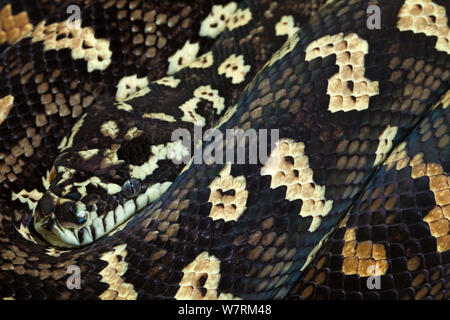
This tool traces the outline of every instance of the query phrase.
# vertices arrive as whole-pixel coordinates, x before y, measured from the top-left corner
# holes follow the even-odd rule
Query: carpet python
[[[448,299],[450,257],[449,102],[450,49],[449,4],[442,0],[399,0],[329,1],[322,7],[323,1],[247,1],[212,4],[205,10],[184,10],[201,2],[155,5],[138,1],[79,1],[87,18],[73,29],[67,30],[65,5],[58,5],[48,21],[24,27],[24,14],[16,21],[25,33],[12,32],[9,24],[0,24],[11,46],[3,50],[0,72],[9,85],[0,101],[0,173],[2,192],[0,211],[0,297],[7,299],[151,299],[155,298],[210,299]],[[249,160],[254,145],[245,144],[245,164],[219,163],[175,165],[173,160],[190,155],[182,145],[170,141],[173,131],[182,128],[191,134],[196,126],[224,131],[234,129],[277,130],[277,137],[266,162],[253,164]],[[203,150],[236,154],[238,146],[218,138],[203,144]],[[158,35],[168,50],[151,50],[147,33],[167,24]],[[194,23],[191,31],[170,33],[172,16]],[[74,266],[80,268],[80,289],[68,288],[67,270]],[[380,28],[369,28],[368,8],[379,10]],[[9,6],[0,16],[18,17]]]

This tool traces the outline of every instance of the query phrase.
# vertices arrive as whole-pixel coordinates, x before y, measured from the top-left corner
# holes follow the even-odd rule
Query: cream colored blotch
[[[100,259],[108,263],[106,267],[99,273],[102,277],[101,281],[109,285],[109,288],[98,297],[103,300],[135,300],[138,295],[131,283],[126,283],[122,277],[128,269],[128,264],[125,259],[127,255],[126,244],[115,246],[113,251],[103,253]]]
[[[176,122],[176,119],[171,115],[166,114],[162,113],[146,113],[141,117],[151,119],[155,119],[168,122]]]
[[[175,295],[175,299],[180,300],[222,300],[241,299],[230,294],[218,293],[217,291],[221,277],[220,272],[220,261],[214,256],[205,251],[198,255],[195,260],[186,266],[183,270],[183,277],[179,284],[180,287]],[[206,294],[202,293],[201,288],[206,289]],[[205,283],[202,284],[202,279]]]
[[[34,189],[30,192],[26,191],[28,190],[23,189],[18,193],[12,192],[11,197],[12,201],[18,200],[22,203],[27,204],[30,210],[34,210],[35,209],[37,205],[39,200],[42,198],[43,194],[44,193],[40,192],[36,189]]]
[[[448,18],[447,16],[450,12],[446,12],[445,7],[439,5],[430,0],[405,0],[405,1],[399,12],[397,26],[402,31],[412,31],[415,33],[423,33],[428,36],[433,36],[437,37],[435,48],[439,51],[443,51],[450,55],[450,30],[448,26]]]
[[[233,84],[239,84],[245,80],[245,75],[250,71],[251,67],[250,65],[245,65],[244,56],[242,55],[237,56],[234,54],[232,54],[224,61],[222,63],[219,67],[218,71],[219,75],[224,74],[226,78],[231,78]]]
[[[148,86],[149,82],[147,78],[148,77],[138,78],[136,74],[131,76],[126,76],[121,79],[117,85],[116,100],[121,101],[125,100],[140,90]]]
[[[291,139],[280,139],[271,154],[267,162],[261,169],[261,176],[271,176],[271,183],[270,187],[274,189],[281,186],[287,186],[285,199],[289,201],[302,200],[302,206],[299,215],[303,217],[312,216],[313,218],[309,231],[313,233],[320,225],[322,218],[328,214],[332,208],[333,201],[325,198],[326,187],[315,183],[313,179],[313,171],[309,165],[309,157],[304,153],[305,145],[301,142],[295,142]]]
[[[188,66],[191,68],[207,68],[213,65],[214,59],[213,53],[210,51],[209,51],[198,58]]]
[[[225,107],[225,99],[219,95],[219,91],[214,89],[209,85],[205,85],[207,86],[201,86],[197,88],[194,92],[194,97],[200,98],[209,101],[213,103],[213,108],[216,109],[216,114],[220,114]]]
[[[376,152],[376,158],[374,164],[377,165],[383,161],[392,148],[393,144],[393,141],[398,131],[398,127],[396,126],[392,126],[388,125],[384,131],[382,133],[379,138],[379,143]]]
[[[231,2],[224,6],[222,5],[214,5],[210,14],[202,21],[199,34],[200,36],[213,38],[214,39],[226,29],[227,23],[233,14],[237,11],[237,6],[236,2]]]
[[[201,99],[197,97],[193,97],[180,106],[179,107],[180,109],[183,113],[184,114],[181,120],[186,122],[190,122],[202,127],[206,125],[206,119],[202,116],[196,112],[197,106],[199,102],[200,104]]]
[[[145,163],[141,165],[129,165],[129,171],[130,177],[142,180],[146,179],[150,175],[158,168],[158,161],[163,160],[172,160],[181,161],[182,157],[187,156],[188,152],[187,148],[183,146],[182,141],[178,140],[180,141],[169,142],[166,144],[156,145],[150,146],[151,154]]]
[[[120,131],[115,121],[110,120],[105,122],[101,125],[100,132],[106,137],[111,137],[112,139],[116,139]]]
[[[68,139],[65,138],[63,139],[58,147],[58,149],[61,149],[62,151],[68,148],[72,147],[74,138],[82,126],[83,126],[84,120],[87,115],[87,113],[85,113],[75,124],[72,128],[71,130],[71,134]]]
[[[191,44],[189,40],[184,44],[183,48],[179,49],[175,54],[168,58],[169,64],[167,75],[171,75],[184,68],[194,61],[195,61],[197,57],[197,53],[199,52],[200,48],[199,43],[192,43]]]
[[[243,214],[246,209],[246,204],[248,197],[248,192],[246,189],[246,180],[244,176],[234,177],[231,174],[231,164],[226,164],[225,166],[219,174],[211,183],[208,188],[211,190],[209,201],[212,205],[211,211],[209,216],[214,220],[222,219],[225,221],[237,220]],[[227,191],[233,191],[232,194],[226,194]]]
[[[5,121],[11,110],[13,106],[14,101],[14,97],[11,95],[9,95],[0,99],[0,124],[1,124]]]
[[[346,35],[340,33],[332,36],[328,35],[311,42],[306,49],[305,61],[310,61],[318,57],[324,58],[332,54],[336,54],[336,63],[340,70],[328,80],[327,94],[330,95],[330,100],[328,110],[332,112],[358,110],[363,110],[369,107],[369,98],[379,94],[379,85],[378,81],[372,81],[365,76],[364,58],[369,49],[367,41],[359,37],[357,34],[353,33]],[[349,86],[350,82],[352,84],[351,89]]]
[[[154,82],[158,84],[167,86],[172,88],[176,88],[179,84],[181,80],[176,78],[172,76],[169,76],[162,78]]]
[[[232,16],[229,20],[227,24],[227,27],[230,31],[240,27],[246,25],[251,21],[252,17],[252,13],[250,9],[248,8],[244,8],[246,9],[238,9]]]
[[[54,50],[71,49],[72,59],[84,59],[87,63],[89,73],[95,70],[105,70],[111,63],[112,52],[110,49],[110,42],[106,39],[99,39],[95,38],[95,33],[92,27],[81,27],[81,23],[71,24],[69,28],[67,21],[58,22],[46,26],[43,20],[34,30],[31,35],[33,42],[44,41],[44,51]]]
[[[276,34],[277,36],[288,35],[288,37],[292,36],[294,34],[299,31],[299,27],[296,27],[295,24],[293,16],[289,15],[290,16],[283,16],[280,20],[276,25],[275,28]]]

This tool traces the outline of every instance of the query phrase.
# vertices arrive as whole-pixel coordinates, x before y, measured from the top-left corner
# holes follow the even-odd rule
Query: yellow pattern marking
[[[225,107],[224,98],[220,96],[218,90],[212,89],[210,85],[198,87],[194,92],[194,97],[185,102],[184,104],[179,107],[184,114],[181,120],[186,122],[190,122],[203,127],[207,123],[204,117],[196,112],[196,108],[202,99],[205,100],[210,101],[217,114],[220,114]]]
[[[450,178],[443,168],[441,164],[437,163],[426,163],[424,159],[424,153],[419,153],[412,157],[409,157],[406,148],[406,142],[402,142],[392,153],[385,162],[388,171],[395,167],[396,171],[411,166],[411,178],[416,179],[423,177],[428,177],[430,190],[434,195],[436,206],[424,217],[424,221],[428,223],[430,229],[431,235],[437,239],[437,250],[442,253],[450,249]],[[435,105],[439,106],[442,101],[444,110],[449,102],[447,96]],[[420,129],[423,134],[430,129],[429,123],[425,123]],[[444,122],[439,127],[435,128],[436,132],[446,130],[447,128]],[[422,138],[422,143],[427,143],[427,137],[431,138],[425,134]],[[440,137],[441,141],[450,141],[449,139],[445,140],[448,134]],[[446,144],[441,146],[444,148]]]
[[[430,0],[406,0],[399,12],[397,27],[402,31],[412,31],[415,33],[422,33],[428,36],[433,36],[438,37],[435,48],[439,51],[443,51],[450,55],[450,30],[448,26],[448,19],[446,13],[445,7],[439,5]]]
[[[33,42],[44,41],[44,51],[54,50],[71,49],[72,58],[75,60],[80,59],[87,61],[88,73],[97,70],[105,70],[111,63],[112,52],[109,48],[111,43],[106,39],[99,39],[95,38],[94,30],[90,27],[81,28],[81,24],[71,24],[70,29],[66,21],[45,25],[45,20],[36,27],[31,36]]]
[[[383,161],[392,147],[393,141],[397,133],[399,127],[393,126],[392,127],[388,125],[384,131],[382,133],[379,138],[379,144],[376,151],[376,158],[374,164],[377,165]]]
[[[204,54],[198,58],[188,66],[191,68],[207,68],[213,65],[214,59],[213,53],[211,51]]]
[[[138,78],[137,75],[127,76],[122,78],[117,85],[116,100],[121,101],[125,100],[129,98],[134,94],[148,86],[149,82],[147,78],[148,77]]]
[[[441,101],[442,102],[442,106],[444,110],[445,109],[450,105],[450,90],[448,90],[444,95]],[[440,105],[438,104],[436,104],[433,109],[437,107],[438,106]]]
[[[245,80],[245,75],[250,71],[251,67],[250,65],[245,65],[245,63],[243,55],[235,56],[237,55],[233,54],[227,58],[219,67],[218,71],[219,75],[224,74],[226,78],[231,78],[233,84],[239,84]]]
[[[113,251],[103,253],[100,259],[107,262],[109,264],[99,273],[102,277],[101,281],[108,284],[109,288],[98,297],[103,300],[132,300],[136,299],[138,294],[134,289],[133,285],[129,283],[126,283],[122,277],[128,269],[128,263],[126,263],[125,259],[127,255],[126,244],[115,246]]]
[[[325,195],[326,187],[315,183],[313,179],[313,171],[309,166],[309,158],[305,153],[305,144],[301,142],[295,142],[291,139],[280,139],[275,148],[272,152],[267,162],[261,170],[261,176],[271,175],[271,183],[270,187],[274,189],[281,186],[287,186],[285,199],[289,201],[302,200],[302,206],[299,215],[303,217],[312,216],[313,218],[309,231],[313,232],[319,227],[322,217],[326,216],[331,210],[333,202],[332,200],[326,200]]]
[[[200,29],[199,35],[205,37],[215,38],[225,30],[227,26],[229,20],[233,14],[237,9],[237,5],[235,2],[231,2],[224,6],[220,5],[214,5],[210,14],[202,21]]]
[[[389,266],[386,255],[386,247],[382,244],[375,244],[371,241],[356,242],[356,228],[348,228],[345,233],[344,238],[344,245],[342,251],[342,255],[344,256],[344,260],[342,270],[346,275],[357,274],[363,277],[378,275],[384,275],[387,271]]]
[[[12,9],[11,4],[6,4],[0,12],[0,44],[7,43],[11,44],[18,40],[33,29],[33,25],[29,21],[28,13],[24,11],[14,16],[12,13]]]
[[[101,125],[100,132],[106,137],[111,137],[112,139],[116,139],[120,131],[115,121],[110,120],[105,122]]]
[[[197,59],[197,54],[200,49],[199,43],[192,43],[188,40],[181,49],[176,52],[172,56],[168,58],[169,64],[167,75],[171,75],[184,68]]]
[[[157,163],[161,160],[174,160],[181,161],[182,157],[186,156],[188,154],[188,150],[183,145],[181,141],[176,141],[174,142],[169,142],[165,144],[156,145],[150,146],[151,154],[145,163],[141,165],[129,165],[129,171],[130,177],[142,180],[144,180],[150,175],[159,167]]]
[[[176,122],[176,119],[172,116],[167,114],[161,113],[144,113],[142,117],[144,118],[155,119],[168,122]]]
[[[242,9],[238,9],[232,16],[228,22],[227,27],[230,31],[245,25],[252,19],[252,14],[249,8],[247,8],[243,10]]]
[[[324,236],[311,251],[307,257],[307,259],[303,266],[300,269],[300,271],[302,271],[306,269],[314,258],[315,258],[317,254],[322,247],[323,244],[329,237],[334,230],[329,230],[331,231],[324,235]]]
[[[13,108],[14,98],[11,94],[7,96],[0,99],[0,125],[6,120],[12,108]]]
[[[209,252],[203,252],[197,256],[197,258],[183,269],[183,277],[179,284],[180,287],[175,296],[175,299],[180,300],[222,300],[241,299],[230,294],[223,294],[225,293],[218,294],[217,290],[220,282],[220,261],[214,256],[207,253]],[[206,292],[202,293],[201,288],[204,288]]]
[[[85,161],[87,161],[91,159],[99,153],[99,149],[97,148],[93,149],[91,149],[83,151],[80,151],[78,152],[81,158]]]
[[[432,163],[425,163],[417,161],[412,161],[411,164],[413,166],[412,173],[412,178],[419,178],[426,175],[429,179],[430,189],[433,193],[435,198],[436,206],[424,217],[424,221],[428,223],[431,233],[437,240],[437,248],[439,252],[444,252],[450,249],[450,178],[444,171],[440,164]]]
[[[227,163],[220,173],[219,176],[214,179],[209,186],[211,193],[208,201],[213,204],[212,205],[211,211],[209,216],[214,220],[222,219],[225,221],[237,220],[243,213],[246,209],[246,204],[248,196],[248,192],[246,189],[246,181],[244,176],[234,177],[231,174],[231,165]]]
[[[158,84],[167,86],[172,88],[176,88],[180,82],[182,80],[178,79],[177,79],[172,76],[168,76],[160,79],[154,82]]]
[[[283,16],[280,21],[276,24],[275,28],[277,37],[278,36],[287,35],[290,37],[291,36],[300,30],[299,27],[295,27],[295,22],[293,16],[289,15],[290,16]]]
[[[219,120],[216,125],[215,128],[218,128],[229,120],[237,111],[237,104],[236,104],[233,106],[228,108],[224,114]]]
[[[195,109],[196,109],[198,104],[201,100],[199,98],[195,97],[187,101],[182,105],[179,107],[181,111],[183,111],[184,114],[181,120],[186,122],[190,122],[200,126],[205,126],[206,122],[205,118],[196,112]]]
[[[37,205],[39,200],[42,198],[43,194],[44,193],[40,192],[36,189],[32,190],[34,191],[28,192],[27,190],[23,189],[18,193],[12,192],[11,198],[13,201],[18,200],[22,203],[27,204],[30,210],[34,210]]]
[[[318,57],[326,57],[332,54],[336,54],[336,63],[339,67],[339,71],[328,80],[327,94],[330,95],[330,100],[328,110],[332,112],[356,110],[363,110],[369,108],[369,101],[370,97],[379,94],[379,85],[378,81],[372,81],[365,77],[364,57],[368,52],[368,43],[353,33],[346,35],[341,33],[331,36],[327,35],[309,44],[306,50],[305,60],[310,61]]]
[[[219,91],[214,89],[209,85],[205,86],[201,86],[194,91],[194,96],[211,102],[213,103],[213,108],[216,109],[216,114],[220,114],[225,107],[225,99],[219,95]]]

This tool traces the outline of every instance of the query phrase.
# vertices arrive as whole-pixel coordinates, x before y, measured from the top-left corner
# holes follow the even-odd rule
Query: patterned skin
[[[424,218],[430,229],[410,229],[430,247],[423,255],[426,263],[421,264],[421,255],[407,265],[383,258],[383,250],[375,238],[369,250],[365,232],[355,233],[355,225],[348,220],[349,234],[345,240],[349,242],[343,255],[348,261],[341,266],[343,272],[367,272],[359,264],[369,266],[372,260],[365,257],[370,250],[377,272],[396,272],[404,266],[410,271],[437,267],[448,271],[448,252],[445,228],[447,197],[443,180],[448,177],[448,127],[442,124],[446,118],[446,113],[435,111],[436,131],[425,124],[422,131],[411,136],[439,142],[419,145],[434,147],[434,154],[414,157],[422,151],[413,149],[409,155],[406,138],[439,100],[444,99],[434,110],[443,109],[448,103],[450,64],[448,45],[448,5],[437,0],[421,7],[414,0],[329,1],[299,32],[295,32],[247,86],[218,127],[222,132],[229,128],[278,129],[280,138],[265,164],[190,164],[175,180],[164,194],[114,233],[80,249],[67,251],[47,249],[19,239],[7,219],[0,220],[5,238],[0,277],[3,297],[21,298],[57,295],[64,298],[141,299],[157,298],[200,299],[242,298],[267,299],[284,297],[302,276],[305,269],[351,207],[365,210],[364,197],[370,197],[370,193],[363,193],[362,203],[355,202],[381,164],[380,176],[392,168],[397,158],[384,160],[397,144],[398,159],[405,159],[401,166],[416,168],[412,177],[429,179],[430,196],[434,196],[436,209]],[[402,293],[402,283],[396,280],[392,289],[399,298],[445,297],[444,285],[425,292],[431,285],[423,285],[415,296]],[[67,290],[62,274],[67,266],[80,265],[83,287],[80,291]],[[382,29],[367,29],[366,11],[370,4],[381,8]],[[245,1],[240,9],[250,9],[253,17],[271,15],[250,1]],[[219,140],[204,144],[225,152],[237,148]],[[39,278],[46,279],[45,285],[35,290],[30,286],[13,286],[17,283],[39,283]],[[401,197],[398,203],[384,203],[399,208],[410,203],[410,199]],[[224,70],[225,77],[232,84],[241,78]],[[395,221],[395,214],[385,214],[385,224]],[[349,297],[357,296],[358,288],[348,287]],[[419,284],[437,280],[432,277],[414,281]],[[68,137],[69,149],[78,144]],[[402,237],[388,238],[395,245]],[[433,261],[439,251],[441,261]],[[423,20],[431,26],[423,29]],[[163,102],[166,96],[161,96],[157,102]],[[427,202],[422,197],[418,205]],[[438,277],[445,278],[444,271]]]
[[[200,35],[202,23],[211,12],[213,5],[226,4],[231,1],[211,0],[194,1],[104,1],[76,0],[69,4],[80,8],[81,24],[71,22],[67,5],[61,5],[49,16],[44,15],[44,20],[34,22],[32,33],[26,33],[0,55],[0,81],[5,84],[0,87],[0,181],[1,198],[11,201],[11,193],[29,192],[36,188],[39,192],[46,190],[42,180],[51,169],[61,142],[84,112],[102,98],[125,99],[129,86],[143,86],[166,75],[170,67],[172,72],[203,53],[216,39]],[[183,51],[185,60],[172,62],[171,58],[187,44],[192,44],[195,50]],[[10,20],[2,16],[3,25]],[[42,12],[45,7],[35,4]],[[11,15],[20,14],[11,9]],[[9,9],[7,4],[1,10]],[[133,79],[141,79],[136,84]]]
[[[193,138],[189,146],[191,151],[197,143],[194,139],[194,125],[200,126],[204,131],[212,127],[225,112],[227,106],[235,104],[238,95],[285,40],[299,27],[284,21],[293,12],[303,13],[312,6],[289,1],[282,6],[273,6],[268,1],[237,10],[235,14],[238,20],[229,22],[228,30],[217,40],[214,46],[196,61],[175,75],[163,78],[136,92],[130,92],[127,99],[119,103],[105,101],[91,108],[88,112],[75,126],[52,170],[54,177],[46,194],[41,198],[35,219],[35,226],[48,241],[57,246],[68,247],[84,245],[99,238],[161,195],[175,179],[185,165],[183,163],[176,165],[173,160],[190,157],[191,152],[184,146],[171,140],[172,132],[181,128],[188,130]],[[129,191],[123,186],[132,180],[139,184],[139,190],[131,197],[125,195]],[[232,40],[241,39],[244,29],[251,35],[232,45]],[[271,15],[265,16],[266,10],[271,10]],[[307,21],[300,14],[300,22]],[[104,114],[111,114],[106,119]],[[204,73],[209,77],[201,77]]]

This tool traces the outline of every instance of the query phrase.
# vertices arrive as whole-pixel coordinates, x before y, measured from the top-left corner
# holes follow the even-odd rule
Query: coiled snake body
[[[0,71],[9,86],[0,94],[2,199],[0,210],[0,297],[22,299],[36,298],[141,299],[161,298],[200,299],[347,298],[351,299],[448,298],[450,266],[449,214],[450,206],[450,147],[449,118],[450,34],[447,2],[439,0],[366,0],[360,1],[329,1],[316,13],[323,1],[262,1],[224,2],[197,13],[197,31],[204,39],[194,46],[190,35],[174,31],[178,23],[191,23],[182,5],[147,7],[139,2],[88,1],[81,25],[66,31],[63,4],[50,19],[3,50]],[[257,130],[277,130],[278,138],[265,163],[250,163],[251,145],[245,144],[245,165],[225,162],[177,165],[171,161],[185,151],[169,143],[173,130],[183,128],[192,134],[195,124],[224,132],[228,129]],[[237,154],[238,145],[216,138],[202,146],[216,150]],[[64,230],[60,235],[78,249],[56,248],[47,244],[35,229],[40,229],[47,240],[62,248],[61,238],[45,235],[45,231]],[[81,289],[68,288],[66,272],[72,265],[80,268]],[[378,11],[380,28],[369,28],[368,7]],[[154,46],[161,48],[177,37],[180,51],[169,45],[156,59]],[[123,222],[137,210],[137,214],[108,236],[110,221]],[[163,75],[153,69],[165,55],[167,62],[161,69],[170,75],[148,84]],[[366,284],[369,277],[377,275],[381,284],[374,288]],[[92,19],[105,9],[104,19]],[[37,218],[34,225],[30,222],[33,209]],[[116,47],[119,38],[124,44],[120,51]],[[76,223],[84,224],[83,229],[73,228]]]

